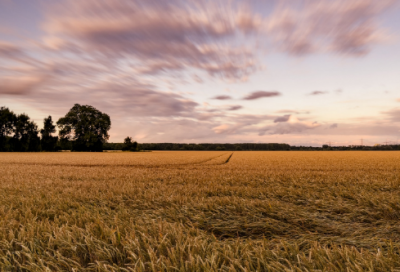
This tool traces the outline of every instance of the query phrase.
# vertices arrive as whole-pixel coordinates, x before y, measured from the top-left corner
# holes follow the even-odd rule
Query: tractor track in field
[[[227,164],[230,160],[234,153],[233,151],[231,154],[225,162],[224,164]]]

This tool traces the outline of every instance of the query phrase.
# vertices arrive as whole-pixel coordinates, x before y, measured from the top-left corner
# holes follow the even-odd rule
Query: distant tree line
[[[366,151],[371,150],[383,150],[381,151],[388,150],[400,150],[400,145],[396,145],[390,144],[392,145],[377,145],[371,146],[359,145],[339,146],[334,146],[324,145],[322,146],[322,150],[328,151],[329,150],[333,151],[348,150],[362,150]]]
[[[192,144],[172,143],[142,143],[137,145],[137,150],[173,150],[177,151],[182,150],[193,150],[216,151],[286,151],[290,150],[295,151],[334,151],[357,150],[400,150],[400,145],[387,145],[365,146],[352,145],[348,146],[325,146],[321,147],[309,146],[292,146],[282,143],[238,143],[234,144],[224,143],[201,143],[197,144],[191,143]],[[104,143],[104,150],[124,150],[124,143]]]
[[[223,143],[206,143],[196,144],[192,143],[188,144],[172,143],[142,143],[137,145],[138,150],[188,150],[221,151],[236,151],[265,150],[263,151],[272,150],[290,150],[290,145],[286,144],[272,143],[239,143],[235,144]],[[104,150],[123,150],[124,143],[105,143],[104,146]]]
[[[400,150],[400,145],[381,145],[369,146],[359,145],[339,146],[335,146],[323,145],[322,147],[304,146],[292,146],[291,145],[290,150],[296,151],[352,151],[363,151],[368,151],[379,150],[383,151],[388,150]]]

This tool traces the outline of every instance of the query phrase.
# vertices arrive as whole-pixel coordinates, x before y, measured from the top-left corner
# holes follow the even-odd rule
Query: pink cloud
[[[243,100],[254,100],[262,98],[270,97],[274,97],[279,96],[282,94],[276,91],[257,91],[250,94],[243,98]]]
[[[213,131],[217,134],[219,134],[229,131],[230,128],[229,125],[224,124],[226,125],[222,125],[214,127],[213,126]]]
[[[227,95],[220,95],[215,97],[212,99],[221,100],[228,100],[233,99],[229,96]]]
[[[304,110],[299,110],[301,111],[297,110],[284,109],[276,111],[276,113],[283,114],[308,114],[311,112]]]
[[[291,116],[292,115],[286,115],[279,117],[274,120],[274,123],[285,122],[287,122]]]
[[[400,109],[398,108],[394,108],[396,109],[392,109],[387,111],[381,112],[384,114],[388,117],[391,122],[400,122]]]
[[[228,111],[234,111],[239,110],[243,108],[243,106],[239,105],[233,105],[235,106],[230,106],[228,109]]]
[[[338,125],[339,124],[335,123],[331,125],[330,124],[329,128],[334,129],[338,127]]]
[[[330,92],[326,91],[314,91],[309,94],[311,95],[320,95],[327,94]]]
[[[28,94],[45,82],[46,78],[45,77],[37,76],[31,76],[27,77],[8,77],[0,78],[0,96],[1,94],[8,95],[26,95]]]
[[[300,133],[306,130],[314,129],[320,126],[322,126],[321,125],[315,122],[300,121],[297,117],[293,116],[289,116],[287,120],[286,121],[282,120],[281,120],[275,125],[270,125],[266,126],[259,131],[259,135],[263,135],[267,133],[270,134],[295,134]]]
[[[225,4],[224,8],[218,5],[207,2],[200,4],[189,4],[184,1],[136,1],[108,0],[100,2],[92,0],[78,2],[70,0],[67,5],[54,6],[50,11],[45,27],[50,36],[67,36],[88,50],[100,53],[113,58],[119,58],[132,57],[141,62],[143,72],[178,70],[189,67],[207,72],[210,76],[225,79],[242,79],[257,70],[257,64],[251,51],[241,47],[226,47],[226,40],[235,38],[238,33],[247,34],[256,31],[261,23],[261,18],[249,9],[237,9]]]
[[[193,75],[192,77],[194,81],[201,84],[202,83],[204,83],[203,79],[197,75]]]
[[[22,52],[20,48],[15,45],[11,44],[12,43],[2,42],[0,40],[0,57],[15,58],[13,57],[19,56],[23,53]]]
[[[217,134],[237,134],[240,129],[244,127],[243,124],[237,123],[238,124],[230,125],[224,124],[219,126],[213,127],[212,130]]]
[[[370,50],[372,45],[385,41],[388,35],[386,30],[381,27],[378,23],[378,17],[386,10],[396,2],[392,0],[373,1],[375,0],[341,0],[333,1],[324,0],[318,1],[306,2],[302,4],[293,5],[279,5],[268,19],[267,24],[267,30],[274,38],[276,44],[281,50],[293,55],[303,55],[320,51],[328,51],[355,56],[366,55]]]

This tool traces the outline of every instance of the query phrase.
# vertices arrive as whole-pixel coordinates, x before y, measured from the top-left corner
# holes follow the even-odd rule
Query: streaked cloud
[[[14,58],[23,54],[22,50],[18,47],[17,46],[10,43],[0,41],[0,56],[6,58]]]
[[[311,112],[307,110],[293,110],[287,109],[283,109],[281,110],[275,111],[275,113],[283,114],[287,113],[285,114],[308,114]]]
[[[148,1],[133,1],[109,0],[101,1],[90,0],[81,2],[73,1],[53,6],[44,27],[48,32],[50,37],[66,36],[86,50],[99,53],[110,58],[123,59],[128,56],[141,63],[142,71],[153,74],[162,71],[175,71],[189,68],[201,70],[213,77],[224,79],[234,80],[245,78],[257,70],[257,64],[251,50],[242,46],[228,46],[227,41],[238,35],[249,35],[258,28],[261,22],[261,18],[249,9],[239,9],[229,4],[222,6],[208,2],[189,2],[181,0],[165,1],[158,0]]]
[[[327,91],[326,91],[314,91],[309,94],[310,95],[315,95],[313,96],[317,95],[321,95],[330,93]]]
[[[336,123],[333,124],[328,127],[332,129],[339,127],[338,126],[338,124]]]
[[[231,96],[225,95],[221,95],[213,97],[213,99],[220,100],[228,100],[232,99]]]
[[[393,109],[386,111],[381,112],[388,118],[392,122],[400,122],[400,108],[394,108],[396,109]]]
[[[385,10],[394,5],[396,1],[390,0],[375,1],[373,0],[352,0],[354,1],[342,0],[332,1],[322,0],[324,1],[312,2],[301,1],[295,4],[288,1],[285,4],[279,5],[268,19],[267,24],[267,30],[273,37],[280,50],[290,54],[299,56],[319,52],[331,52],[355,56],[361,56],[369,53],[373,45],[383,42],[388,38],[388,31],[379,24],[378,18]]]
[[[243,100],[254,100],[262,98],[274,97],[282,95],[280,94],[282,93],[275,91],[255,91],[248,95],[243,98]]]
[[[291,116],[292,115],[286,115],[279,117],[274,120],[274,123],[283,122],[287,122]]]
[[[300,121],[297,117],[293,116],[289,116],[289,118],[285,121],[281,121],[279,122],[275,125],[270,125],[266,126],[259,130],[259,135],[272,134],[289,134],[300,133],[306,130],[309,130],[314,129],[320,126],[322,126],[316,122]]]
[[[213,130],[216,134],[220,134],[228,132],[232,129],[229,125],[224,124],[224,125],[217,126],[212,128]]]
[[[8,95],[26,95],[31,92],[36,88],[43,84],[46,79],[45,77],[39,77],[31,76],[29,77],[6,77],[0,78],[0,96],[1,94]]]
[[[234,111],[239,110],[243,108],[243,106],[239,105],[233,105],[235,106],[230,106],[228,109],[228,111]]]

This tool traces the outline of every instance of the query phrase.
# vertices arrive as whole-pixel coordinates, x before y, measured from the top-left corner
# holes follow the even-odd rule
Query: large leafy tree
[[[59,130],[60,139],[65,141],[66,140],[73,141],[73,150],[78,151],[102,151],[103,143],[105,143],[109,138],[108,132],[111,127],[111,122],[110,117],[106,114],[89,105],[83,105],[75,104],[66,115],[58,120],[57,123]]]
[[[56,132],[56,127],[53,123],[52,117],[48,116],[47,118],[44,118],[44,124],[43,129],[40,130],[41,136],[41,144],[42,150],[47,151],[55,151],[56,149],[57,142],[58,138],[57,136],[51,136],[53,135],[51,134]]]
[[[0,110],[0,151],[11,151],[9,146],[8,144],[8,140],[14,131],[14,124],[17,118],[15,114],[7,108],[5,107],[1,107]]]
[[[15,151],[40,151],[40,139],[38,136],[39,131],[37,125],[32,121],[31,121],[29,116],[25,114],[21,114],[16,117],[14,125],[14,134],[11,140],[12,150]]]

